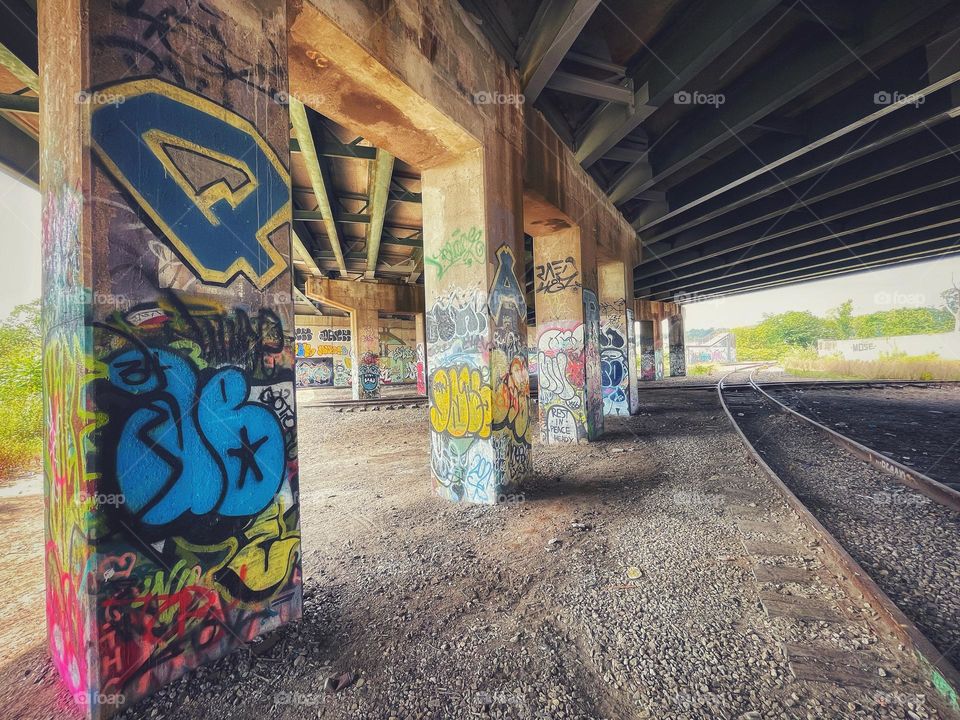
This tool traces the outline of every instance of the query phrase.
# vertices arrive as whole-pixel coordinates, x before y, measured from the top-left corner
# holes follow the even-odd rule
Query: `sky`
[[[806,310],[822,316],[849,298],[854,301],[854,315],[904,307],[937,306],[941,304],[939,293],[950,285],[952,274],[960,283],[960,256],[949,258],[764,291],[699,303],[691,303],[686,306],[686,329],[727,328],[757,324],[765,315],[794,310]],[[16,305],[29,302],[40,297],[40,193],[0,172],[0,211],[4,220],[0,223],[0,319],[5,318]]]

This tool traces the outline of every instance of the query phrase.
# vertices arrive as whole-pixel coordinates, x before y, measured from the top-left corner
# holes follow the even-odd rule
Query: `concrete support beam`
[[[582,240],[579,228],[573,227],[534,237],[535,295],[538,338],[538,383],[542,442],[550,444],[588,442],[603,434],[603,400],[600,358],[600,306],[596,292],[597,280],[595,249]]]
[[[352,370],[352,389],[353,399],[374,399],[380,397],[381,384],[380,369],[379,315],[377,309],[353,309],[351,318],[352,355],[354,359]]]
[[[168,63],[128,51],[155,28],[150,14],[128,13],[122,4],[87,0],[40,3],[39,34],[42,61],[43,329],[44,340],[46,613],[52,661],[86,718],[108,718],[191,670],[301,616],[302,601],[294,376],[289,172],[287,95],[285,2],[277,0],[207,0],[203,33],[191,25],[171,25],[154,51],[170,55]],[[241,67],[261,67],[256,80],[208,75],[209,59],[227,54]],[[90,107],[75,99],[94,88],[124,100]],[[143,269],[165,265],[158,273],[115,270],[121,254]],[[169,70],[174,56],[182,74],[175,82]],[[150,226],[129,221],[138,214],[153,218]]]
[[[426,331],[431,433],[431,466],[436,492],[449,499],[494,504],[517,489],[530,472],[531,433],[528,367],[526,352],[526,305],[520,280],[523,276],[523,239],[521,229],[521,170],[519,149],[492,132],[485,146],[443,166],[423,171],[423,179],[424,237],[427,306]]]
[[[600,352],[601,358],[603,405],[605,415],[628,415],[636,413],[639,409],[638,380],[635,351],[636,342],[633,319],[631,282],[627,276],[629,269],[622,261],[600,262],[598,267],[599,295],[601,318]]]
[[[364,276],[368,279],[374,279],[379,255],[394,164],[394,156],[382,149],[378,149],[375,160],[369,169],[369,200],[370,222],[367,228],[367,269]]]
[[[644,381],[652,381],[657,379],[657,363],[654,321],[649,319],[636,320],[637,330],[637,351],[639,355],[639,380]]]
[[[427,384],[426,379],[428,371],[426,359],[426,319],[424,313],[418,313],[415,317],[416,349],[417,394],[427,396]]]
[[[669,371],[671,377],[682,377],[686,375],[685,330],[684,318],[682,313],[674,315],[669,318]]]
[[[674,346],[679,350],[679,356],[676,368],[685,375],[685,357],[683,343],[682,307],[676,303],[636,300],[637,319],[640,323],[641,375],[643,380],[653,379],[660,380],[668,375],[673,376],[673,367],[670,363],[671,359],[671,351]],[[653,366],[652,373],[650,367],[649,347],[651,336],[653,347]]]

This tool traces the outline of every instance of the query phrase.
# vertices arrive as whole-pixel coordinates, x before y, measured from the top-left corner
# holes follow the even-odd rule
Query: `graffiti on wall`
[[[287,268],[287,263],[274,244],[273,235],[286,228],[291,213],[287,170],[275,152],[249,121],[201,96],[161,80],[143,79],[114,84],[102,91],[122,101],[95,105],[91,120],[92,147],[113,178],[123,186],[156,225],[181,259],[204,283],[226,284],[241,274],[262,290]]]
[[[529,469],[529,381],[525,354],[526,310],[522,289],[516,276],[514,255],[507,245],[497,250],[497,267],[489,290],[451,286],[437,296],[425,315],[430,368],[428,390],[431,408],[431,465],[437,492],[449,499],[494,504],[508,489],[523,480]]]
[[[480,229],[473,227],[466,231],[454,230],[450,239],[445,242],[438,253],[424,258],[424,263],[436,269],[437,280],[441,280],[446,273],[453,267],[460,266],[470,267],[483,264],[485,260],[485,247]]]
[[[579,279],[580,275],[575,259],[571,257],[550,261],[535,267],[536,283],[536,292],[550,294],[561,292],[568,289],[581,287]]]
[[[416,348],[416,367],[417,389],[417,394],[425,396],[427,392],[426,373],[426,357],[424,345],[421,343],[417,343]]]
[[[541,432],[544,442],[562,443],[579,441],[588,439],[587,418],[584,393],[586,366],[584,347],[584,324],[573,323],[566,326],[541,326],[538,342],[538,384],[542,423]]]
[[[334,364],[332,357],[321,357],[307,360],[298,360],[296,364],[296,381],[297,387],[305,388],[326,387],[333,387],[335,383]]]
[[[685,354],[683,321],[682,316],[674,316],[669,319],[669,365],[671,377],[686,376],[686,359]]]
[[[505,461],[498,450],[495,454],[499,470],[497,474],[503,488],[515,485],[526,475],[529,468],[529,453],[531,442],[531,426],[529,413],[530,390],[526,348],[527,333],[526,324],[527,308],[523,290],[516,275],[514,256],[509,246],[503,245],[497,251],[497,270],[492,281],[489,301],[490,313],[494,323],[493,340],[490,359],[493,382],[493,430],[507,438],[503,444],[507,457]]]
[[[653,321],[651,320],[642,320],[637,322],[638,331],[639,357],[639,363],[640,379],[646,381],[657,380],[656,366],[657,368]]]
[[[630,391],[626,325],[625,324],[625,301],[621,299],[613,303],[601,303],[601,317],[600,348],[604,415],[630,415],[630,406],[628,396]]]
[[[366,352],[361,357],[357,366],[358,380],[358,391],[360,399],[373,398],[379,397],[379,392],[381,379],[380,364],[380,357],[376,353],[370,352]]]
[[[603,434],[604,422],[602,376],[600,349],[600,334],[601,330],[600,313],[600,306],[596,293],[588,288],[583,288],[584,324],[585,390],[588,438],[593,439]]]
[[[64,160],[45,155],[44,270],[44,337],[47,614],[52,658],[73,696],[89,707],[108,694],[133,702],[201,664],[219,658],[240,644],[301,616],[301,593],[296,420],[293,407],[295,349],[289,261],[289,176],[285,162],[288,123],[279,99],[286,91],[285,70],[252,63],[231,76],[204,76],[193,59],[225,57],[227,47],[237,47],[237,29],[213,0],[202,22],[167,23],[168,5],[150,0],[97,5],[91,27],[107,27],[112,35],[91,37],[90,82],[123,102],[92,106],[89,118],[91,211],[83,214],[83,198],[56,179]],[[94,287],[84,287],[83,257],[98,265]],[[286,36],[282,23],[257,25],[259,35]],[[114,83],[119,74],[141,79]]]
[[[628,371],[632,376],[629,386],[628,400],[630,413],[635,414],[639,412],[640,405],[639,400],[639,384],[637,381],[638,367],[637,362],[637,336],[633,310],[627,307],[626,313],[627,345]]]

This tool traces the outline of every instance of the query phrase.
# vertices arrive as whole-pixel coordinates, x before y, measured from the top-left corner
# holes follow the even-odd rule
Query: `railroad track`
[[[369,411],[387,409],[414,408],[426,407],[428,400],[427,396],[406,396],[385,397],[374,399],[365,399],[361,400],[345,399],[300,402],[300,407],[335,408],[348,411]]]
[[[715,388],[723,408],[750,455],[767,474],[793,510],[820,541],[839,576],[847,578],[878,612],[879,619],[914,655],[948,704],[960,711],[960,675],[956,668],[960,654],[960,517],[949,489],[927,478],[939,487],[918,483],[873,461],[835,432],[780,404],[755,383],[755,368],[735,371],[722,378]],[[747,382],[731,383],[732,376],[748,374]],[[880,455],[866,448],[871,456]]]

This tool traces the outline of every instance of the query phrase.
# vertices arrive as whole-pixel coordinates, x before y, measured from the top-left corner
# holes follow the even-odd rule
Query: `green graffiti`
[[[481,232],[479,228],[474,227],[465,232],[458,229],[453,231],[451,239],[447,241],[436,255],[425,258],[425,263],[436,267],[438,280],[453,267],[461,265],[468,267],[475,265],[481,265],[485,260],[484,244]]]

